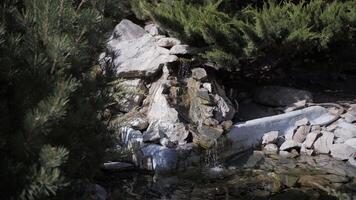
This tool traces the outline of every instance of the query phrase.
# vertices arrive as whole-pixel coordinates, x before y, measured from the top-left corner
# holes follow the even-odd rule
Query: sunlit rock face
[[[150,24],[143,28],[128,20],[123,20],[116,27],[108,41],[106,52],[100,56],[100,62],[104,72],[114,72],[120,80],[119,90],[113,92],[118,94],[116,100],[116,108],[119,112],[111,124],[116,131],[118,141],[122,147],[129,150],[131,159],[137,166],[146,169],[160,171],[174,171],[199,163],[200,149],[205,148],[210,148],[219,137],[229,130],[232,124],[231,120],[236,112],[235,107],[227,97],[223,87],[219,84],[214,72],[208,72],[203,64],[195,63],[194,54],[191,48],[177,39],[163,35],[161,30],[155,24]]]

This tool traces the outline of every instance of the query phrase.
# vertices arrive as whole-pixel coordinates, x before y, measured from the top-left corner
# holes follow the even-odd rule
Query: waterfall
[[[182,62],[179,68],[178,75],[179,78],[187,78],[189,76],[190,70],[190,63],[186,61],[182,61]]]
[[[220,167],[221,165],[218,154],[219,152],[219,145],[217,140],[215,139],[212,147],[206,150],[205,155],[205,167],[208,168],[213,168]]]

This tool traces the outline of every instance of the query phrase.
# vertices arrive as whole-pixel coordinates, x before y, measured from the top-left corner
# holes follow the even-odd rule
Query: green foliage
[[[265,62],[278,64],[281,60],[288,61],[298,58],[306,58],[323,52],[338,51],[336,47],[343,47],[348,43],[354,44],[355,40],[356,6],[355,1],[325,1],[321,0],[303,1],[269,1],[260,6],[252,1],[240,2],[233,13],[229,6],[232,2],[220,0],[192,1],[181,0],[173,1],[166,0],[158,3],[154,3],[144,0],[135,0],[144,14],[148,16],[171,34],[194,46],[202,47],[202,56],[208,60],[228,69],[234,69],[242,67],[240,63],[253,62],[260,64]]]
[[[114,78],[99,72],[93,73],[98,56],[105,41],[105,34],[112,29],[114,21],[111,17],[119,17],[127,15],[119,12],[124,6],[123,2],[117,5],[122,6],[116,10],[113,6],[116,0],[109,1],[93,0],[88,1],[64,0],[35,0],[31,1],[13,0],[5,0],[0,3],[0,132],[0,155],[2,159],[0,166],[0,186],[3,191],[0,195],[0,199],[52,199],[56,195],[59,199],[64,191],[71,188],[65,186],[74,183],[76,179],[91,180],[97,173],[104,153],[111,143],[111,136],[104,119],[101,114],[112,100],[108,93],[110,88],[107,83]]]

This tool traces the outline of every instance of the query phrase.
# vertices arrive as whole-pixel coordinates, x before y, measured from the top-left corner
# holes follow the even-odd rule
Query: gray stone
[[[118,138],[120,142],[121,142],[126,146],[128,146],[130,142],[133,142],[142,143],[143,137],[141,132],[137,130],[135,130],[129,127],[121,127],[119,131],[119,138]]]
[[[338,126],[338,125],[334,123],[335,124],[332,124],[328,126],[327,126],[326,130],[331,132],[335,130]]]
[[[150,35],[155,36],[159,35],[161,32],[156,24],[149,24],[144,27],[144,28]]]
[[[348,130],[354,133],[355,135],[356,133],[356,125],[349,123],[348,123],[343,120],[339,120],[338,123],[338,127]]]
[[[305,148],[307,147],[303,144],[302,145],[300,152],[302,155],[306,155],[311,156],[314,152],[314,150],[312,149]]]
[[[279,132],[277,131],[270,131],[272,132],[265,133],[262,138],[262,144],[275,143],[276,143],[278,138]]]
[[[136,107],[141,106],[144,98],[144,93],[146,92],[146,88],[144,85],[143,81],[139,79],[134,79],[132,80],[125,80],[118,83],[118,87],[120,88],[124,88],[123,94],[122,94],[117,97],[115,97],[116,102],[117,100],[117,105],[118,109],[122,112],[129,112]]]
[[[143,131],[147,129],[149,124],[147,120],[146,119],[137,117],[138,118],[133,118],[129,123],[129,125],[133,128],[137,130]]]
[[[258,88],[255,93],[254,98],[255,101],[264,105],[275,106],[286,106],[291,105],[299,101],[306,100],[307,102],[311,102],[312,100],[312,96],[310,92],[302,90],[300,90],[292,88],[276,86],[263,86],[265,87]]]
[[[303,119],[296,121],[295,126],[301,126],[308,125],[309,124],[309,120],[307,118],[303,118]]]
[[[301,143],[291,140],[289,140],[285,141],[280,147],[280,150],[283,151],[285,151],[297,148],[300,149],[302,145]]]
[[[189,54],[192,52],[189,50],[189,46],[187,45],[182,45],[178,44],[180,45],[176,45],[171,48],[169,53],[172,55],[184,55]]]
[[[265,145],[263,149],[265,153],[269,155],[270,154],[278,154],[278,148],[276,144],[270,144],[272,143],[266,145],[266,147]]]
[[[221,124],[224,130],[226,131],[230,131],[232,126],[233,126],[233,122],[230,120],[228,120],[221,123]]]
[[[305,140],[303,144],[306,148],[312,148],[314,143],[318,137],[318,136],[322,134],[318,131],[314,131],[316,132],[312,132],[307,135]]]
[[[227,135],[228,145],[226,145],[226,150],[223,155],[232,155],[246,150],[261,144],[261,139],[264,133],[277,130],[281,133],[285,133],[294,128],[295,122],[300,119],[307,117],[311,123],[311,125],[324,123],[334,118],[325,108],[318,106],[315,106],[279,115],[257,119],[239,123],[234,125],[231,131]]]
[[[108,52],[102,60],[108,61],[112,62],[116,69],[114,69],[119,77],[132,78],[138,78],[155,75],[162,69],[163,64],[176,61],[178,57],[169,54],[169,50],[158,46],[157,45],[154,38],[150,35],[146,33],[144,29],[127,20],[123,20],[116,28],[107,45]],[[109,67],[104,64],[104,68]]]
[[[285,140],[293,140],[294,132],[294,128],[290,128],[292,129],[287,130],[284,136]]]
[[[331,156],[332,156],[337,159],[343,160],[347,160],[356,152],[355,149],[354,149],[349,146],[345,144],[332,144],[330,148]]]
[[[116,26],[112,35],[110,39],[109,40],[117,39],[117,40],[121,41],[128,40],[132,40],[137,39],[141,37],[146,33],[144,29],[130,21],[131,20],[124,19]]]
[[[322,136],[317,139],[314,144],[314,148],[316,152],[317,153],[328,154],[333,143],[334,138],[334,134],[330,132],[323,131],[322,134]]]
[[[301,125],[303,126],[299,126],[293,136],[293,140],[300,143],[304,142],[307,136],[310,131],[311,126],[307,125]]]
[[[185,139],[188,137],[189,131],[187,131],[183,123],[173,123],[162,121],[156,121],[151,123],[147,130],[143,135],[143,139],[146,143],[146,141],[150,141],[152,142],[157,141],[161,138],[168,138],[170,142],[176,143],[179,144],[184,144],[186,143]]]
[[[207,89],[209,93],[212,93],[212,87],[211,83],[203,83],[203,88]]]
[[[165,147],[170,148],[174,148],[178,145],[177,144],[171,141],[167,138],[161,138],[160,140],[160,144]]]
[[[215,107],[214,114],[215,119],[216,119],[221,122],[222,121],[227,120],[231,120],[234,116],[236,111],[232,105],[230,101],[229,101],[225,98],[217,94],[214,97],[217,107]]]
[[[106,162],[108,163],[104,163],[102,167],[104,170],[117,171],[121,171],[130,170],[134,168],[134,165],[130,163],[120,162]]]
[[[356,159],[354,157],[350,157],[348,161],[348,163],[352,166],[356,168]]]
[[[208,126],[216,126],[220,123],[218,121],[212,118],[209,118],[205,119],[203,123]]]
[[[352,115],[356,116],[356,104],[351,104],[349,110],[348,108],[348,113],[350,113]]]
[[[199,80],[203,80],[207,78],[207,73],[204,68],[196,68],[192,69],[192,77],[195,79],[201,81]]]
[[[293,154],[287,151],[279,151],[279,156],[283,158],[292,158],[295,156]]]
[[[166,37],[168,38],[162,38],[157,41],[157,45],[161,47],[170,48],[176,45],[177,45],[181,44],[180,40],[179,40],[175,38],[170,38]]]

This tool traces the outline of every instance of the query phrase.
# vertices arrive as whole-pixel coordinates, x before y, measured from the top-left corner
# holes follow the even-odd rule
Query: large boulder
[[[136,78],[148,76],[151,76],[158,73],[162,68],[162,64],[176,61],[178,56],[170,55],[169,50],[158,46],[154,37],[146,32],[142,27],[136,25],[128,20],[123,20],[116,27],[107,45],[108,51],[102,60],[110,61],[116,68],[116,72],[119,77],[132,78]]]
[[[258,88],[255,92],[254,99],[255,102],[265,105],[270,106],[280,107],[292,105],[300,101],[305,100],[308,102],[312,102],[312,94],[309,92],[304,90],[300,90],[292,88],[277,86],[266,86]]]
[[[159,145],[153,144],[152,144],[142,148],[141,150],[144,162],[143,162],[141,167],[145,169],[157,171],[155,172],[172,172],[176,170],[178,163],[178,155],[176,150],[164,147]]]

